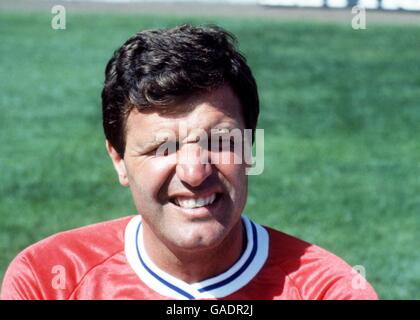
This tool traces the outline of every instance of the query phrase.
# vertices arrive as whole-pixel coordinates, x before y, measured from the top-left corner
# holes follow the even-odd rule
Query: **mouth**
[[[205,196],[195,197],[179,196],[171,198],[170,201],[172,204],[185,213],[192,215],[203,215],[210,214],[217,207],[220,202],[220,200],[224,195],[221,193],[215,192]]]

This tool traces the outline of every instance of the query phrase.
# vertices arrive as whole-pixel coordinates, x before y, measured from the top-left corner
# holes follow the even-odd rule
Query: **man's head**
[[[213,129],[242,130],[246,128],[255,130],[259,111],[257,88],[251,72],[244,59],[234,48],[232,36],[219,28],[182,26],[168,30],[149,30],[138,33],[117,50],[107,66],[105,83],[102,95],[104,128],[107,141],[107,148],[122,185],[129,186],[136,206],[143,218],[144,234],[172,249],[193,250],[213,248],[224,243],[228,246],[241,234],[240,216],[245,205],[247,193],[246,163],[235,164],[233,160],[236,151],[232,149],[203,150],[203,146],[196,139],[203,132],[210,136]],[[162,154],[155,152],[161,142],[159,134],[170,133],[165,139],[173,139],[179,146],[175,151]],[[221,154],[231,160],[226,163],[213,163],[213,159]],[[179,127],[186,128],[186,136],[180,134]],[[211,161],[203,163],[203,155]]]
[[[259,113],[259,101],[256,83],[244,57],[234,48],[235,38],[228,32],[218,27],[194,27],[186,25],[170,29],[158,29],[146,30],[138,33],[125,42],[123,46],[116,51],[106,67],[104,87],[102,93],[103,123],[106,139],[110,141],[121,157],[124,157],[125,143],[125,126],[128,115],[133,109],[142,110],[158,109],[168,111],[176,104],[195,94],[211,90],[228,83],[240,101],[246,128],[255,130]]]

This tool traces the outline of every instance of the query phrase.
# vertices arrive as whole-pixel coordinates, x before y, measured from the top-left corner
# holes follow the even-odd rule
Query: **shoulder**
[[[10,264],[4,277],[0,299],[66,299],[81,280],[91,269],[101,264],[114,255],[124,250],[124,230],[131,217],[125,217],[119,219],[95,224],[55,234],[30,246],[21,252]],[[66,277],[61,279],[67,283],[64,289],[60,287],[60,276]]]
[[[272,268],[277,268],[286,279],[284,283],[298,291],[298,295],[303,299],[376,299],[378,298],[374,290],[366,280],[341,258],[330,252],[320,247],[284,233],[267,227],[265,227],[268,231],[270,240],[268,265]]]

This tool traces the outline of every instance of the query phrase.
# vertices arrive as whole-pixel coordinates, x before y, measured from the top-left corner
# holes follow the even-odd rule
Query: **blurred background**
[[[321,246],[343,258],[352,266],[360,265],[365,268],[367,278],[383,299],[420,299],[420,150],[418,140],[420,129],[420,0],[364,1],[366,28],[351,28],[355,17],[352,8],[358,2],[349,0],[217,1],[197,1],[193,3],[176,1],[60,1],[0,0],[0,280],[13,257],[30,244],[57,232],[136,213],[128,190],[120,187],[105,150],[101,119],[101,93],[105,65],[115,49],[134,33],[146,28],[171,27],[183,23],[204,24],[215,23],[237,35],[240,50],[247,58],[257,80],[261,101],[260,128],[265,130],[265,169],[262,175],[250,177],[249,196],[245,214],[257,221]],[[63,5],[66,11],[65,29],[52,29],[53,5]]]

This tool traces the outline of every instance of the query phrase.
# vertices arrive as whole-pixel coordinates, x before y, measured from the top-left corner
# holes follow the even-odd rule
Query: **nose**
[[[210,176],[212,172],[212,167],[207,155],[207,150],[203,149],[199,144],[195,143],[185,143],[179,151],[179,155],[178,162],[176,168],[176,173],[180,179],[182,181],[188,184],[193,187],[196,187],[206,180],[206,178]]]

